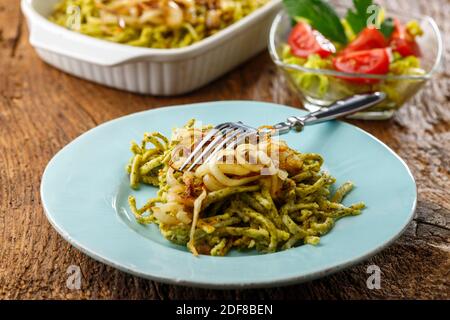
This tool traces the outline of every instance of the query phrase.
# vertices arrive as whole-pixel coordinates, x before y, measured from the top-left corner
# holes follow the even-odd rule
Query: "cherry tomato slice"
[[[384,48],[388,46],[388,44],[384,36],[380,31],[373,27],[368,27],[363,29],[359,34],[341,53],[342,54],[355,51],[367,50],[371,49],[380,48]]]
[[[292,54],[299,57],[303,58],[307,58],[310,54],[317,54],[324,58],[330,55],[336,51],[334,45],[319,32],[313,29],[310,25],[305,22],[299,22],[292,30],[288,38],[288,43],[291,49]]]
[[[395,27],[394,32],[392,33],[390,45],[392,48],[392,50],[397,52],[404,57],[412,55],[419,57],[420,55],[420,49],[413,36],[410,35],[405,28],[398,19],[394,19],[394,23]]]
[[[389,56],[386,49],[372,49],[370,50],[366,50],[351,52],[336,57],[333,61],[334,68],[338,71],[352,73],[377,74],[387,74],[389,70]],[[342,79],[355,83],[366,84],[373,84],[378,82],[378,79],[350,78],[346,77],[342,77]]]

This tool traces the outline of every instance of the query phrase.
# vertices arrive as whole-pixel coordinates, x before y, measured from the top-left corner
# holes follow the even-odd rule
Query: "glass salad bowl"
[[[289,34],[293,26],[290,18],[285,11],[281,11],[276,17],[271,27],[269,41],[269,52],[274,63],[281,69],[288,80],[292,89],[299,94],[306,109],[310,111],[314,111],[327,106],[338,100],[360,93],[365,93],[379,91],[385,92],[388,98],[364,112],[355,113],[351,118],[370,120],[381,120],[390,118],[407,100],[414,96],[425,83],[439,68],[443,52],[443,45],[440,32],[434,20],[427,16],[408,16],[389,11],[390,14],[396,17],[402,22],[413,20],[418,21],[424,33],[423,36],[417,38],[417,42],[421,50],[420,63],[420,69],[413,69],[406,75],[397,75],[393,74],[377,75],[339,72],[331,69],[321,68],[310,68],[295,63],[294,59],[287,59],[283,58],[289,49],[286,45]],[[345,78],[356,78],[366,80],[372,84],[358,83],[345,80]]]

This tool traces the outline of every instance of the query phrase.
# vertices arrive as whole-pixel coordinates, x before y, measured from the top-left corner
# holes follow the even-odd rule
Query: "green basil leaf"
[[[343,44],[347,43],[347,38],[339,17],[333,8],[326,2],[322,0],[283,0],[284,5],[288,13],[292,18],[301,17],[308,20],[313,28],[317,30],[330,40]]]
[[[380,30],[386,38],[389,38],[393,32],[395,28],[394,21],[392,18],[386,18],[381,25]]]
[[[346,16],[346,19],[355,34],[357,34],[367,27],[369,20],[373,14],[373,11],[367,9],[374,4],[372,0],[353,0],[355,10],[349,9]]]

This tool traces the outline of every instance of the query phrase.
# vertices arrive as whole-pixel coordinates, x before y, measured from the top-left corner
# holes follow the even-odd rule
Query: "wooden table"
[[[28,43],[28,32],[19,8],[19,1],[0,0],[0,298],[26,298],[163,299],[207,299],[211,298],[234,299],[257,298],[280,299],[450,298],[449,272],[450,262],[450,182],[449,178],[450,158],[450,65],[446,63],[443,72],[428,83],[426,87],[389,122],[352,122],[379,138],[396,151],[409,164],[418,184],[419,200],[414,220],[401,238],[388,248],[362,264],[325,278],[300,285],[272,289],[215,291],[172,286],[137,278],[95,261],[72,247],[59,236],[45,218],[40,201],[39,191],[41,175],[47,163],[55,153],[77,136],[103,122],[138,111],[164,106],[203,101],[234,99],[250,99],[300,106],[299,100],[286,90],[286,83],[271,62],[267,53],[263,53],[208,86],[187,95],[171,98],[159,98],[136,95],[107,88],[72,77],[52,68],[41,61]],[[390,1],[389,6],[431,15],[436,19],[445,36],[445,42],[450,43],[450,2],[445,0],[405,1]],[[68,265],[80,265],[83,276],[81,290],[69,290],[66,286]],[[366,285],[367,267],[372,264],[378,265],[382,270],[381,289],[369,290]]]

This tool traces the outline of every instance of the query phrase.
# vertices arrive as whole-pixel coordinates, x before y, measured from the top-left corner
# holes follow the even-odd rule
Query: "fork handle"
[[[300,132],[305,125],[311,125],[334,119],[354,113],[368,108],[384,100],[386,96],[382,91],[369,94],[359,94],[346,99],[337,101],[328,107],[310,113],[303,117],[291,116],[284,122],[275,125],[274,128],[280,134],[287,133],[293,128]]]
[[[376,92],[371,94],[365,94],[355,95],[347,99],[338,101],[333,104],[325,109],[322,109],[308,114],[303,120],[305,125],[309,125],[319,123],[325,121],[331,120],[363,110],[372,106],[382,101],[386,98],[386,94],[382,92]]]

